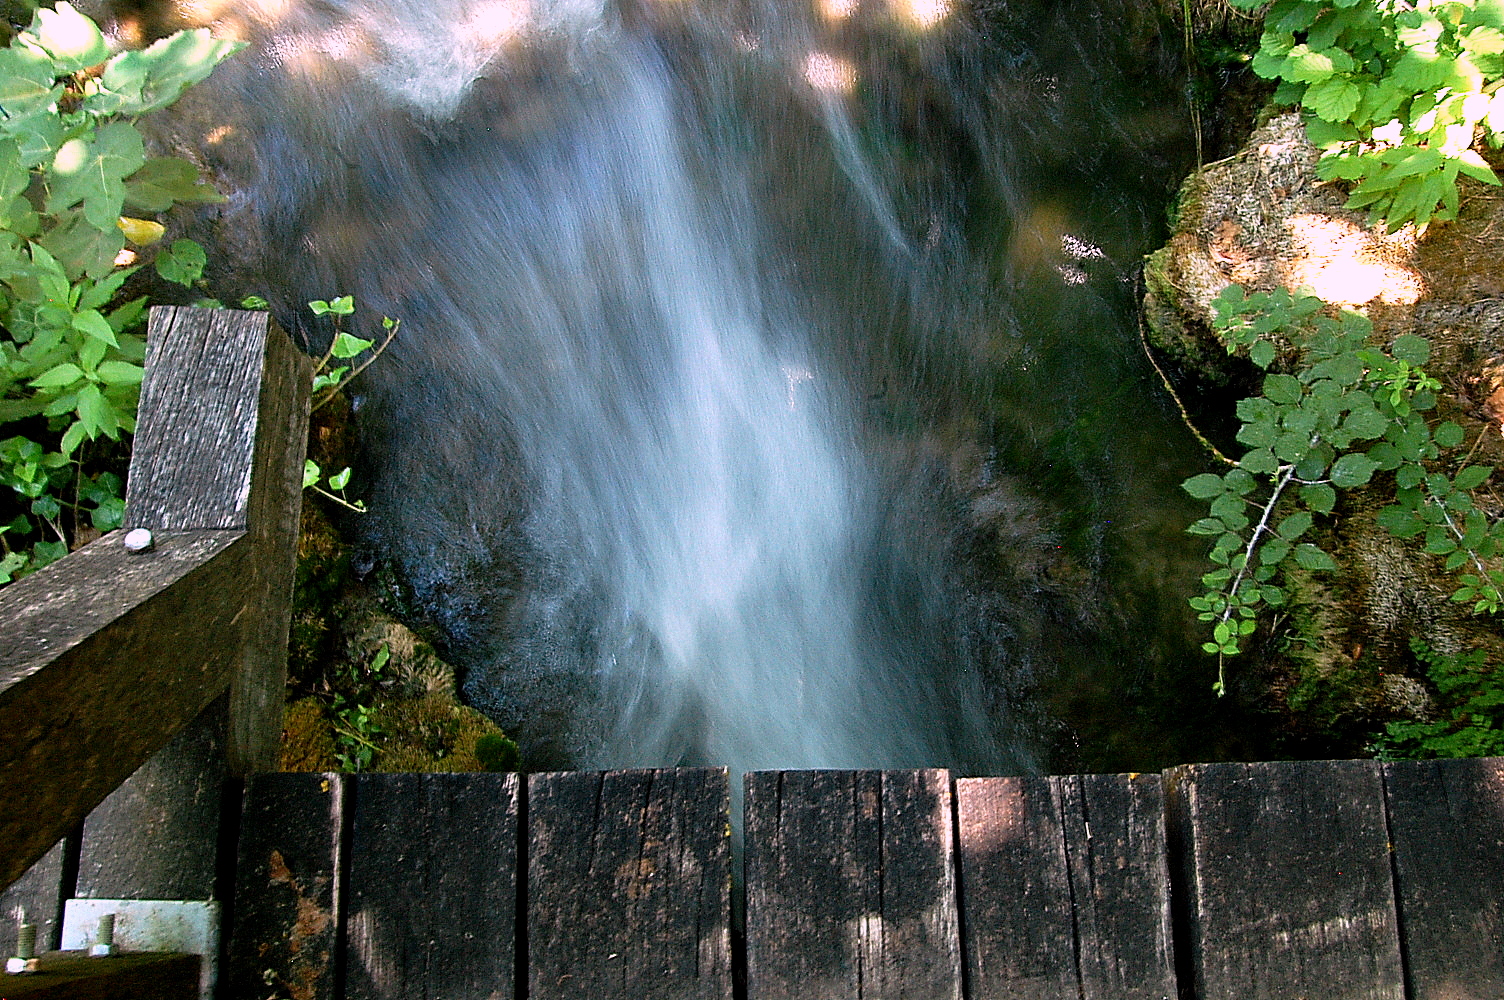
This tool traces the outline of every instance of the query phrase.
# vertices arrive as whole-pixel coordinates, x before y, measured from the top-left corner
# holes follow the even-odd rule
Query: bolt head
[[[151,531],[145,528],[135,528],[127,532],[124,539],[124,545],[128,552],[141,553],[149,551],[153,548],[154,541]]]

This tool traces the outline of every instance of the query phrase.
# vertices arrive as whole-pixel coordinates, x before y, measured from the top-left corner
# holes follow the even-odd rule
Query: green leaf
[[[53,159],[46,210],[53,215],[82,202],[86,220],[97,229],[114,229],[123,209],[125,194],[124,179],[145,163],[145,149],[140,133],[131,122],[118,121],[103,125],[92,141],[76,138],[64,143]]]
[[[1426,364],[1430,360],[1431,345],[1429,339],[1413,334],[1401,334],[1395,341],[1390,351],[1396,359],[1405,361],[1417,366]]]
[[[66,268],[69,277],[75,279],[85,276],[101,278],[109,274],[115,267],[114,261],[126,244],[124,235],[112,222],[107,229],[102,229],[89,222],[80,211],[68,215],[65,221],[42,238],[39,245],[51,252]]]
[[[98,374],[105,383],[112,385],[140,385],[144,376],[144,369],[138,365],[117,361],[108,361],[101,364],[98,369]]]
[[[1488,479],[1494,471],[1492,467],[1484,466],[1469,466],[1458,472],[1452,483],[1454,489],[1465,491],[1475,489]]]
[[[35,116],[51,112],[64,92],[63,86],[57,84],[52,60],[43,52],[22,46],[13,46],[0,50],[0,107],[4,108],[6,121],[0,126],[7,135],[16,135],[16,123],[26,121]]]
[[[1264,395],[1270,400],[1278,404],[1291,404],[1299,402],[1305,392],[1299,380],[1292,376],[1281,374],[1274,374],[1266,377],[1263,386]]]
[[[1249,355],[1254,364],[1262,369],[1266,369],[1274,362],[1277,353],[1274,344],[1267,340],[1261,339],[1251,345],[1249,349]]]
[[[303,477],[302,488],[306,489],[317,484],[321,477],[321,470],[319,464],[308,458],[305,462]]]
[[[1361,93],[1357,86],[1340,76],[1331,76],[1308,87],[1303,98],[1303,105],[1320,118],[1330,122],[1342,122],[1349,119],[1360,103]]]
[[[35,45],[52,58],[54,75],[60,77],[97,65],[109,57],[109,50],[102,34],[93,21],[78,12],[67,2],[58,2],[55,10],[39,8],[31,25],[22,39]]]
[[[1433,432],[1433,439],[1441,448],[1455,448],[1461,445],[1465,438],[1464,429],[1453,421],[1446,421],[1439,425]]]
[[[1331,483],[1340,488],[1353,488],[1367,483],[1378,468],[1378,463],[1363,453],[1349,453],[1338,458],[1332,466],[1330,473]]]
[[[374,341],[358,338],[341,331],[335,338],[332,347],[332,353],[334,357],[344,359],[354,358],[374,345]]]
[[[1283,519],[1277,530],[1279,536],[1289,541],[1293,541],[1312,527],[1313,521],[1312,515],[1306,511],[1296,511]]]
[[[145,212],[163,212],[180,203],[217,203],[225,200],[212,184],[203,179],[197,167],[187,160],[173,157],[156,157],[148,160],[125,181],[125,204]]]
[[[84,372],[75,364],[67,362],[56,365],[28,383],[35,388],[59,388],[69,386],[84,377]]]
[[[347,485],[351,475],[351,469],[347,467],[340,472],[329,477],[329,485],[336,490],[343,490]]]
[[[1224,489],[1223,478],[1214,474],[1206,473],[1191,478],[1182,483],[1182,488],[1193,497],[1200,499],[1209,499],[1223,495]]]
[[[74,329],[111,346],[118,346],[118,340],[115,332],[103,315],[96,310],[90,309],[75,314],[72,324]]]
[[[1328,554],[1318,547],[1309,543],[1302,543],[1295,548],[1295,560],[1304,569],[1315,571],[1330,571],[1338,568],[1335,562]]]
[[[99,82],[99,91],[85,100],[86,109],[107,114],[137,115],[172,104],[186,88],[206,78],[219,62],[244,47],[244,43],[214,39],[207,28],[181,32],[160,40],[144,50],[123,52],[109,60]]]
[[[1331,486],[1323,483],[1300,487],[1299,493],[1303,502],[1315,512],[1325,514],[1331,513],[1335,506],[1336,495],[1335,491]]]
[[[190,288],[202,275],[203,268],[207,262],[207,257],[202,247],[194,241],[186,239],[178,239],[168,248],[158,254],[154,261],[155,269],[165,279]]]

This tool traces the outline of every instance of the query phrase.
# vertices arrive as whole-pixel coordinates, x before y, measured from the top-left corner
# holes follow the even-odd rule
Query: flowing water
[[[220,24],[255,44],[180,108],[175,124],[232,189],[210,237],[237,264],[217,277],[227,294],[264,293],[294,329],[306,299],[353,293],[366,322],[400,316],[400,337],[364,378],[358,397],[364,565],[387,571],[464,671],[464,695],[519,736],[533,767],[728,764],[733,768],[945,766],[976,773],[1073,766],[1149,767],[1184,755],[1187,736],[1218,720],[1174,698],[1207,689],[1184,604],[1197,574],[1178,482],[1199,460],[1140,352],[1133,315],[1135,265],[1161,232],[1164,204],[1193,157],[1173,34],[1144,5],[942,0],[550,0],[335,0],[226,5]]]

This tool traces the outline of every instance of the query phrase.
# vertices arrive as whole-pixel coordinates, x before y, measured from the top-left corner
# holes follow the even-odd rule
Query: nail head
[[[154,543],[151,531],[144,528],[135,528],[127,532],[124,539],[124,545],[128,552],[139,553],[150,551]]]

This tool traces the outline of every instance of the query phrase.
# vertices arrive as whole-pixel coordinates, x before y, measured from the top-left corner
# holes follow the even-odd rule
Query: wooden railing
[[[125,529],[109,533],[43,570],[0,591],[0,882],[9,908],[28,908],[54,948],[59,897],[73,893],[110,898],[209,898],[217,873],[223,779],[275,768],[280,731],[288,628],[307,425],[311,363],[263,313],[158,307],[151,314],[146,367],[128,483]],[[145,552],[128,551],[122,541],[130,528],[149,529],[153,545]],[[13,940],[12,913],[0,914],[0,946]],[[58,844],[75,837],[74,858]]]

